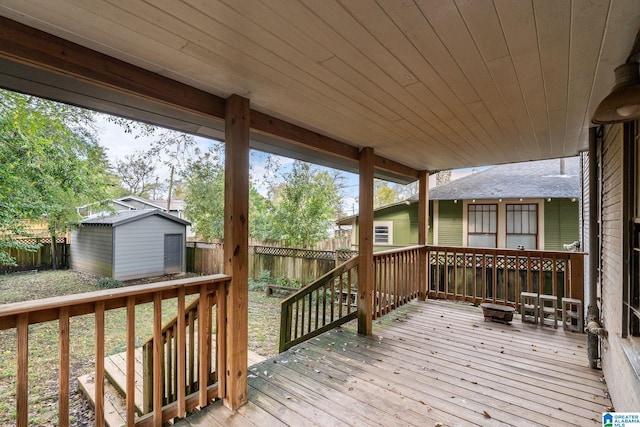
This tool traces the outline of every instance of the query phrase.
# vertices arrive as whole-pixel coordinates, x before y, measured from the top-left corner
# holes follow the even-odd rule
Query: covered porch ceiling
[[[430,1],[388,0],[297,1],[291,0],[112,0],[102,1],[64,0],[1,0],[0,11],[0,59],[0,86],[163,125],[205,136],[223,139],[224,99],[234,93],[251,99],[252,147],[357,172],[357,149],[369,146],[375,150],[382,177],[398,181],[412,181],[419,170],[429,171],[576,155],[587,148],[590,119],[599,101],[607,95],[614,83],[613,69],[625,61],[640,25],[640,2],[633,0]]]

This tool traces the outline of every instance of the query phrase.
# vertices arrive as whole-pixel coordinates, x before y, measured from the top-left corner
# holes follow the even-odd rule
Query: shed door
[[[181,257],[182,251],[182,234],[165,234],[164,239],[164,274],[173,273],[182,271],[182,261]]]

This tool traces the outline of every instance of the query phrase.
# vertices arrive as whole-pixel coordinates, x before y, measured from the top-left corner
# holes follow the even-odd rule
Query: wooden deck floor
[[[478,308],[438,301],[412,302],[374,323],[374,335],[366,337],[338,329],[299,345],[280,355],[250,367],[249,403],[233,413],[218,402],[180,422],[180,426],[202,426],[355,425],[408,425],[425,426],[444,425],[512,425],[517,426],[540,425],[601,425],[601,413],[611,406],[601,372],[587,368],[586,335],[521,323],[519,315],[508,325],[483,321],[482,313]]]

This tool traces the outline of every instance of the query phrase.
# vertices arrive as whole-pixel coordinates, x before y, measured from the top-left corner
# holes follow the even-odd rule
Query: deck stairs
[[[126,415],[125,401],[126,379],[126,351],[106,357],[104,361],[105,371],[105,422],[110,427],[118,427],[126,424],[125,413]],[[135,393],[135,399],[136,411],[138,415],[142,415],[143,401],[143,381],[142,348],[137,348],[135,354],[135,382],[136,386]],[[94,373],[90,373],[78,378],[78,386],[93,407],[95,404],[95,386]],[[248,359],[248,367],[261,362],[266,359],[265,358],[249,350]],[[212,341],[215,349],[215,334]]]

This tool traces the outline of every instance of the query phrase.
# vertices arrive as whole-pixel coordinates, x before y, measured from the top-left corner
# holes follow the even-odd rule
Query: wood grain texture
[[[373,263],[374,227],[374,205],[373,201],[374,195],[373,187],[374,171],[374,148],[366,147],[360,152],[359,198],[359,247],[358,282],[357,286],[358,296],[357,306],[358,318],[358,332],[364,334],[371,334],[372,320]]]
[[[483,322],[482,310],[471,306],[430,300],[425,302],[414,301],[374,322],[372,336],[362,336],[345,329],[333,330],[253,367],[250,371],[248,404],[233,413],[220,405],[213,405],[200,414],[179,422],[178,426],[233,425],[237,426],[294,424],[299,425],[436,425],[552,425],[556,424],[588,426],[600,425],[602,408],[610,405],[605,385],[600,379],[601,373],[588,368],[584,335],[534,325],[522,324],[517,316],[510,325]]]
[[[70,331],[69,312],[68,307],[64,307],[60,309],[59,328],[59,365],[58,369],[59,375],[59,400],[58,404],[59,424],[62,427],[69,425],[69,404],[70,400],[69,389],[69,376],[70,372],[69,367],[69,335]]]
[[[226,308],[227,312],[226,329],[226,392],[224,400],[226,406],[233,409],[240,407],[247,401],[247,369],[248,329],[248,203],[249,185],[249,136],[250,114],[249,100],[236,95],[227,98],[225,125],[226,144],[225,157],[225,217],[224,232],[225,272],[233,278],[228,288]]]

